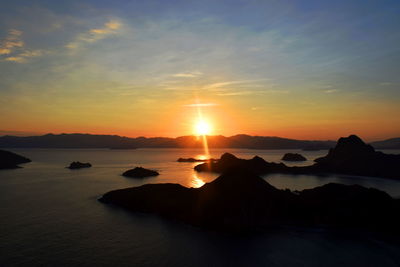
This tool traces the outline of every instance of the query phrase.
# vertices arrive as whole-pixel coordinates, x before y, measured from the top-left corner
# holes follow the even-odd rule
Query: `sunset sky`
[[[239,134],[274,136],[302,139],[333,139],[354,133],[369,141],[400,136],[400,4],[399,0],[353,1],[184,1],[62,1],[14,1],[1,1],[0,21],[0,135],[9,133],[32,134],[72,132],[137,136],[178,136],[192,134],[200,109],[202,117],[211,124],[212,134],[232,135]]]

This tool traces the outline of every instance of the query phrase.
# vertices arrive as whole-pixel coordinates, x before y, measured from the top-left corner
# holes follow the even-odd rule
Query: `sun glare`
[[[198,135],[209,135],[211,132],[211,127],[209,123],[203,120],[201,120],[197,122],[195,126],[195,134]]]

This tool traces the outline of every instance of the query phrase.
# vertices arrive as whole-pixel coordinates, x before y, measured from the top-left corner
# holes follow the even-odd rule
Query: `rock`
[[[339,139],[336,146],[329,150],[328,154],[324,157],[318,158],[315,160],[316,164],[314,165],[315,169],[325,171],[323,172],[339,173],[353,175],[394,178],[400,178],[400,155],[385,154],[381,152],[376,152],[373,147],[364,143],[360,138],[355,135],[351,135],[348,137]]]
[[[307,159],[303,156],[301,154],[295,153],[286,153],[282,158],[282,160],[287,161],[307,161]]]
[[[12,152],[3,150],[0,150],[0,169],[8,169],[21,168],[17,165],[24,163],[32,162],[31,161],[31,160],[27,158]]]
[[[78,161],[74,162],[72,162],[67,168],[71,169],[75,169],[88,168],[93,166],[89,163],[82,163]]]
[[[153,213],[198,226],[222,230],[245,230],[263,227],[288,225],[297,226],[328,226],[351,227],[399,233],[398,226],[400,219],[399,213],[400,203],[392,198],[384,192],[359,186],[352,186],[337,184],[330,184],[315,188],[301,191],[296,194],[288,190],[280,190],[274,187],[258,176],[246,169],[240,168],[231,168],[213,181],[198,188],[187,188],[177,184],[151,184],[108,192],[99,199],[103,203],[114,204],[135,212],[146,212]]]
[[[240,159],[232,154],[228,153],[224,153],[219,160],[214,161],[201,164],[194,167],[195,170],[199,172],[205,171],[209,171],[213,172],[222,173],[234,167],[238,167],[249,170],[257,174],[262,174],[276,172],[286,172],[287,166],[282,163],[271,163],[266,161],[260,157],[256,156],[250,160]]]
[[[152,176],[156,176],[160,174],[158,172],[153,170],[147,169],[140,167],[136,167],[134,168],[124,172],[122,175],[128,177],[138,178],[142,178]]]
[[[203,159],[187,158],[178,158],[177,162],[201,162],[214,161],[214,159]]]

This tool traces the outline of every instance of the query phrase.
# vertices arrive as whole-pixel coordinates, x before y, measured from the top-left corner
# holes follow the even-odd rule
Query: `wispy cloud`
[[[203,87],[203,89],[215,89],[224,87],[233,85],[244,84],[248,84],[255,83],[261,81],[270,80],[268,79],[258,79],[254,80],[245,80],[231,81],[221,82],[209,84]]]
[[[382,82],[378,85],[383,86],[389,86],[393,84],[394,83],[388,82]]]
[[[15,49],[20,48],[24,46],[24,42],[21,39],[22,31],[21,31],[14,29],[10,29],[7,36],[4,40],[1,41],[0,46],[0,55],[7,55],[13,53]]]
[[[338,92],[340,90],[334,89],[330,89],[328,90],[324,90],[324,94],[325,93],[329,94]]]
[[[115,20],[110,20],[103,25],[103,27],[99,28],[90,29],[90,30],[84,33],[79,34],[74,41],[71,42],[66,45],[67,48],[72,50],[80,47],[86,43],[92,43],[105,38],[110,35],[114,34],[122,27],[122,23],[120,21],[113,19]]]
[[[256,93],[253,91],[238,91],[236,92],[226,92],[216,94],[219,96],[237,96],[250,95]]]
[[[194,103],[196,104],[191,104],[183,105],[186,107],[207,107],[216,106],[219,104],[213,103]]]
[[[22,40],[21,37],[23,33],[22,31],[14,29],[10,29],[8,34],[6,38],[0,43],[0,55],[5,56],[1,59],[4,61],[14,62],[19,63],[23,63],[27,62],[29,58],[37,57],[43,54],[43,50],[29,50],[25,48],[25,44]]]
[[[172,77],[183,78],[193,78],[198,77],[203,75],[203,73],[198,71],[193,71],[195,72],[188,72],[173,74]]]
[[[43,51],[41,50],[26,50],[14,56],[7,57],[3,60],[8,61],[20,63],[24,63],[27,62],[29,58],[36,57],[43,55]]]

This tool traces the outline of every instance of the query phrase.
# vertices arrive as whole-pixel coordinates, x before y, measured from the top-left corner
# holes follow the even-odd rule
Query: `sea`
[[[124,150],[98,149],[7,149],[31,159],[32,163],[22,164],[20,169],[0,170],[0,266],[214,266],[400,266],[400,241],[395,239],[378,238],[374,235],[336,231],[320,228],[302,228],[272,229],[243,234],[221,233],[202,229],[149,214],[128,212],[117,207],[99,203],[98,198],[108,191],[151,183],[178,183],[187,187],[199,187],[217,177],[215,173],[197,173],[192,169],[197,163],[180,163],[176,160],[181,157],[206,158],[203,149],[146,149]],[[262,177],[268,182],[279,189],[301,190],[323,185],[332,182],[347,184],[357,184],[382,190],[396,198],[400,198],[400,181],[379,178],[336,175],[326,176],[274,174]],[[326,155],[326,151],[221,149],[210,149],[211,158],[219,158],[225,151],[242,158],[251,158],[257,155],[268,161],[279,162],[286,152],[298,152],[309,160],[299,163],[285,163],[291,166],[310,165],[315,158]],[[136,166],[159,170],[160,176],[141,179],[124,178],[121,173]],[[86,169],[72,170],[65,168],[73,161],[89,162],[94,166]],[[384,153],[400,154],[400,151],[391,150]]]

